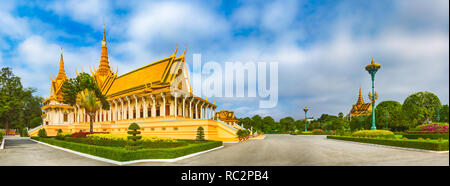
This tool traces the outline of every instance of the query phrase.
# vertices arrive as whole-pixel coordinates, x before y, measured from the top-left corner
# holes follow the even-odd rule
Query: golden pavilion
[[[362,96],[361,91],[361,87],[359,90],[359,94],[358,99],[356,103],[357,104],[353,104],[352,108],[349,114],[350,118],[361,116],[370,115],[372,114],[372,103],[365,103]],[[371,97],[370,95],[369,97]]]
[[[94,132],[126,133],[129,125],[134,122],[140,125],[142,135],[149,135],[182,139],[195,139],[198,127],[203,126],[205,133],[205,138],[224,141],[237,141],[236,131],[241,128],[237,125],[230,125],[214,117],[217,106],[206,99],[193,95],[190,83],[185,60],[186,46],[181,56],[176,56],[178,47],[173,54],[168,57],[146,65],[119,76],[117,72],[113,72],[109,64],[105,34],[105,30],[103,27],[103,38],[101,48],[101,56],[98,68],[90,72],[110,104],[110,109],[97,111],[94,121]],[[49,98],[45,99],[43,109],[43,125],[29,131],[30,135],[37,135],[38,129],[45,128],[49,136],[55,135],[58,129],[69,132],[89,131],[89,118],[84,109],[78,105],[72,106],[63,103],[62,90],[62,84],[68,80],[64,69],[63,52],[61,46],[61,52],[58,76],[51,79],[50,87],[51,93]]]
[[[215,113],[214,119],[223,121],[224,122],[230,125],[235,127],[239,127],[238,122],[240,121],[235,118],[234,111],[221,110],[221,111]]]

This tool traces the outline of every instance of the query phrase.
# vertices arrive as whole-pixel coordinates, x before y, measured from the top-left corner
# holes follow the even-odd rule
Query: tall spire
[[[107,48],[106,44],[105,29],[105,25],[103,25],[103,36],[101,52],[101,56],[100,63],[98,71],[97,71],[99,75],[108,75],[111,70],[110,69],[108,58]]]
[[[360,105],[364,104],[364,103],[361,91],[361,86],[359,90],[359,95],[356,105]]]
[[[59,71],[56,79],[60,80],[64,80],[68,79],[66,75],[64,67],[63,55],[62,44],[61,46],[61,51],[60,62]]]

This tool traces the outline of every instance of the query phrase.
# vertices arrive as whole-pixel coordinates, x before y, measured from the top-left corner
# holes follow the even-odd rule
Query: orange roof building
[[[216,105],[200,97],[193,95],[185,60],[186,47],[181,55],[177,56],[178,46],[173,54],[165,58],[138,68],[119,76],[111,68],[107,50],[107,45],[105,37],[105,28],[103,28],[103,38],[101,48],[101,54],[98,69],[91,70],[92,76],[110,104],[110,110],[98,110],[94,120],[94,131],[117,133],[126,133],[128,125],[134,122],[138,123],[143,130],[142,134],[178,138],[190,138],[195,139],[197,128],[202,125],[205,130],[205,138],[210,139],[219,139],[223,141],[232,140],[236,137],[236,129],[222,122],[214,120]],[[56,127],[66,132],[72,132],[85,131],[89,129],[89,117],[79,105],[71,106],[63,103],[62,90],[63,83],[68,80],[64,67],[62,48],[58,74],[56,78],[52,78],[50,86],[51,94],[44,102],[43,126],[51,130]],[[38,128],[32,130],[37,134]],[[35,134],[30,131],[30,135]]]

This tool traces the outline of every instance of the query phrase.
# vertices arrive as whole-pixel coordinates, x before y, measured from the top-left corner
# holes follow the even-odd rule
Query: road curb
[[[4,149],[5,139],[4,137],[2,140],[2,142],[0,146],[0,150]]]
[[[424,152],[437,153],[449,153],[449,151],[439,151],[427,150],[421,149],[409,148],[393,146],[383,145],[368,143],[359,142],[343,140],[333,139],[326,138],[327,140],[331,140],[343,142],[355,143],[360,144],[372,146],[383,147],[387,148],[396,149],[412,151]]]
[[[47,146],[61,150],[75,154],[92,159],[117,165],[124,165],[136,163],[151,162],[174,162],[192,157],[205,153],[219,149],[224,147],[223,145],[215,148],[195,153],[175,158],[171,159],[149,159],[135,160],[122,162],[109,159],[96,156],[84,153],[79,152],[64,148],[52,145],[42,142],[31,139],[28,140],[30,140]]]

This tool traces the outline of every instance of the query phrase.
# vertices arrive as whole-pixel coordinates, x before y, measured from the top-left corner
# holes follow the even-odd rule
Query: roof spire
[[[58,74],[56,78],[57,79],[63,80],[68,79],[66,75],[64,67],[63,54],[62,43],[61,46],[61,50],[60,63],[59,70]]]
[[[361,91],[361,86],[359,90],[359,95],[356,105],[360,105],[364,104],[364,103]]]
[[[107,48],[106,43],[105,30],[105,26],[103,23],[103,37],[101,51],[101,56],[99,68],[96,73],[97,73],[100,75],[108,75],[111,70],[110,69],[108,58]]]

